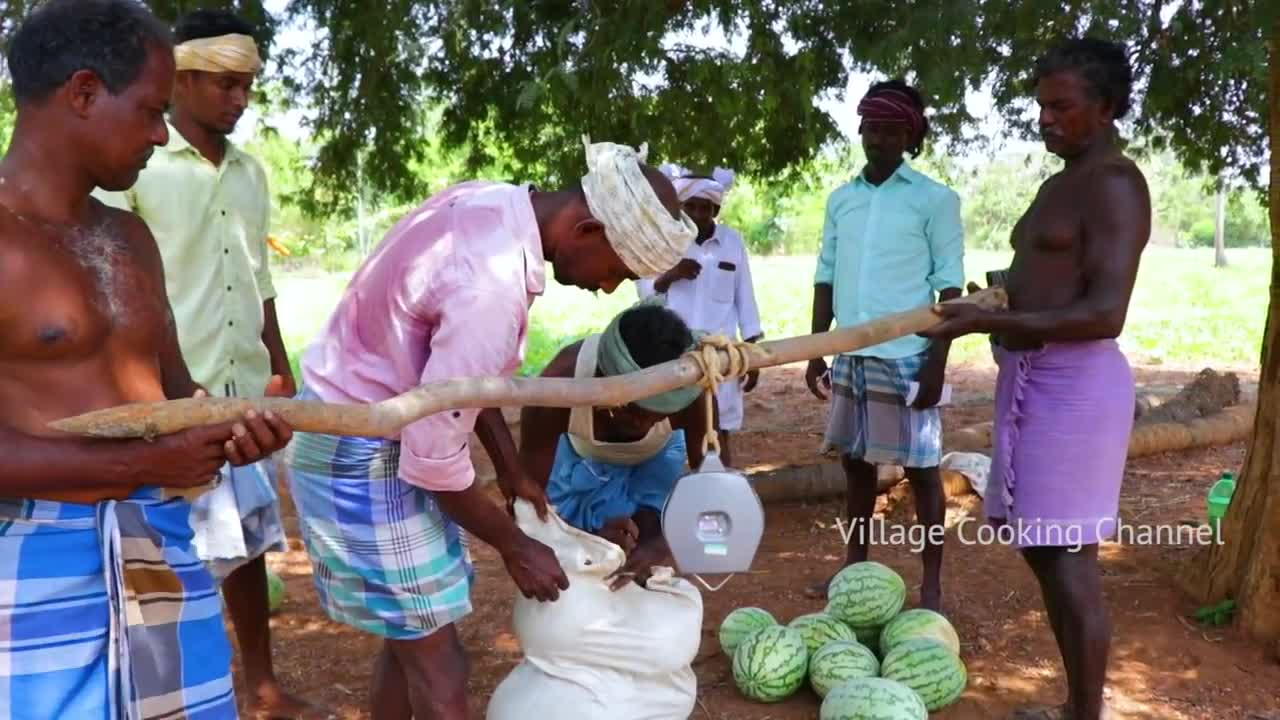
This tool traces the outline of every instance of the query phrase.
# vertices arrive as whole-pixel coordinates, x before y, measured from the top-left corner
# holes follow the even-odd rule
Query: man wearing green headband
[[[614,590],[633,579],[643,583],[653,566],[671,563],[670,552],[661,531],[660,513],[677,479],[702,461],[701,439],[708,425],[700,386],[691,386],[637,401],[621,408],[562,408],[524,407],[521,416],[520,457],[530,477],[546,487],[548,500],[563,520],[581,530],[597,534],[621,546],[628,560],[615,574]],[[541,375],[545,377],[605,377],[621,375],[675,359],[696,347],[697,339],[680,317],[657,302],[644,302],[617,315],[604,331],[563,349]]]

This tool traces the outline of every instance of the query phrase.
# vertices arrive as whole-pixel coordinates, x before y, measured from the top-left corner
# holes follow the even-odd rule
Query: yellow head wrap
[[[638,152],[630,147],[607,142],[595,143],[584,137],[589,172],[582,179],[582,188],[592,213],[605,227],[606,236],[613,248],[628,267],[640,278],[656,276],[675,266],[696,237],[697,228],[689,217],[681,211],[678,220],[664,207],[639,166],[647,157],[647,145],[642,145]]]
[[[229,34],[216,37],[195,39],[184,42],[175,47],[175,61],[177,71],[193,70],[217,73],[230,72],[256,74],[262,70],[262,63],[256,43],[251,36],[240,34]]]

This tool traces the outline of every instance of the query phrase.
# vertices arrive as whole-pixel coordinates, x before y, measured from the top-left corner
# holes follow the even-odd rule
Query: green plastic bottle
[[[1207,502],[1208,506],[1208,519],[1214,533],[1215,542],[1220,541],[1220,527],[1222,518],[1224,517],[1229,506],[1236,486],[1236,481],[1233,472],[1223,472],[1218,480],[1209,491]]]

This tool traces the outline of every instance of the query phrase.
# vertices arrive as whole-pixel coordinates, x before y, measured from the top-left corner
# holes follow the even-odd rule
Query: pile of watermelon
[[[960,656],[959,637],[950,622],[941,614],[925,609],[902,610],[907,589],[901,577],[888,567],[873,561],[846,566],[830,583],[825,611],[801,615],[782,626],[765,608],[746,607],[733,610],[720,625],[719,638],[722,649],[732,659],[733,680],[744,697],[768,704],[788,699],[807,683],[821,699],[820,720],[925,720],[929,713],[955,703],[967,686],[967,669]]]

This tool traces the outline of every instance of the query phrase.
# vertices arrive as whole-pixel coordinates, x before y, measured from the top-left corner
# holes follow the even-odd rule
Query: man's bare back
[[[46,425],[52,420],[125,403],[165,400],[160,363],[168,341],[163,331],[171,327],[158,251],[148,231],[138,218],[90,200],[90,218],[84,225],[58,228],[27,219],[10,209],[11,198],[0,192],[0,424],[34,436],[55,436]],[[127,496],[138,486],[96,491],[47,490],[39,498],[86,503]]]
[[[1065,308],[1084,297],[1100,263],[1114,265],[1133,282],[1142,245],[1130,241],[1135,237],[1145,238],[1149,233],[1150,202],[1146,181],[1138,167],[1116,150],[1069,166],[1047,180],[1012,231],[1011,243],[1015,253],[1010,269],[1007,286],[1011,311],[1032,312]],[[997,341],[1013,350],[1037,346],[1037,339],[1010,334],[997,335]],[[1117,223],[1147,223],[1146,229],[1138,235],[1105,232]]]

